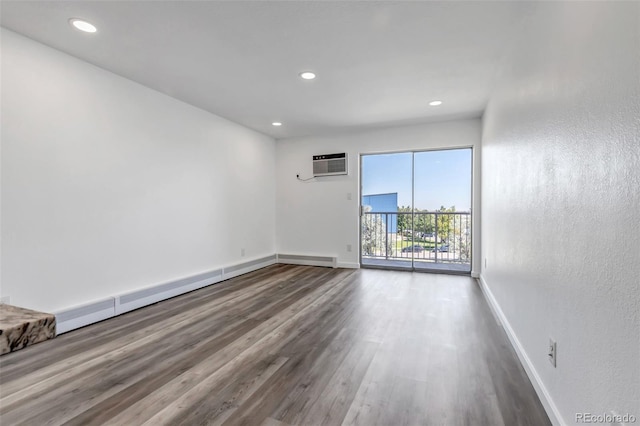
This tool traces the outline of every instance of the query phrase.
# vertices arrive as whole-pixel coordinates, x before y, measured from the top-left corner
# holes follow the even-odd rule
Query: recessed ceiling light
[[[299,74],[301,78],[307,80],[311,80],[316,78],[316,74],[312,72],[308,71],[307,71]]]
[[[98,30],[97,29],[94,25],[86,21],[76,18],[72,18],[68,21],[73,27],[81,31],[90,33],[94,33]]]
[[[429,105],[432,106],[438,106],[442,104],[443,102],[439,100],[436,100],[429,102]]]
[[[276,127],[282,126],[282,123],[280,122],[272,122],[272,125]]]

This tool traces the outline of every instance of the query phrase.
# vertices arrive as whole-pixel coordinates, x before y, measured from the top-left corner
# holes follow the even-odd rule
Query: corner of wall
[[[480,288],[490,308],[502,326],[525,371],[531,382],[549,418],[553,425],[562,426],[567,425],[543,382],[524,348],[510,324],[490,289],[486,281],[484,274],[480,274],[479,277]]]

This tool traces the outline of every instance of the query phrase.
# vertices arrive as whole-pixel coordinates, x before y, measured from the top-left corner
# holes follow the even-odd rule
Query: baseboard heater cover
[[[105,299],[71,308],[55,314],[56,320],[56,334],[58,335],[66,332],[75,329],[115,316],[115,298],[110,297]]]
[[[289,264],[303,265],[316,266],[322,266],[336,268],[337,266],[337,257],[322,256],[306,255],[284,254],[278,254],[277,259],[278,263]]]
[[[56,333],[60,334],[94,323],[161,301],[228,279],[263,268],[276,263],[277,257],[276,254],[226,267],[142,289],[114,296],[95,302],[64,310],[55,314],[57,324]]]
[[[216,283],[223,279],[222,269],[215,270],[170,282],[116,296],[116,315],[117,315],[173,297],[182,294]]]

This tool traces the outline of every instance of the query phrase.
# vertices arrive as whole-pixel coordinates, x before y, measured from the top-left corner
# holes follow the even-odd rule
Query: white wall
[[[631,413],[640,421],[640,5],[636,3],[587,2],[540,3],[524,26],[484,116],[482,146],[482,251],[488,265],[481,274],[530,362],[529,368],[537,375],[565,423],[574,424],[576,413]],[[547,344],[550,336],[557,340],[557,369],[547,361]]]
[[[311,255],[337,256],[339,266],[357,267],[359,262],[358,248],[359,238],[359,158],[360,154],[457,147],[478,147],[481,135],[481,123],[479,119],[473,119],[384,129],[357,133],[319,137],[294,138],[277,141],[277,249],[279,253]],[[347,152],[349,163],[349,172],[347,176],[324,177],[305,182],[297,180],[296,175],[306,178],[312,177],[312,155]],[[479,153],[474,149],[474,170],[478,172]],[[479,211],[479,197],[474,197],[474,211]],[[474,232],[474,243],[478,241],[479,232]],[[347,252],[347,245],[351,245],[353,251]],[[479,230],[479,226],[474,226],[474,230]]]
[[[56,311],[108,296],[160,283],[275,253],[275,140],[249,130],[3,29],[2,34],[2,297],[10,296],[12,304],[48,311]],[[240,257],[241,248],[246,248],[246,257]]]

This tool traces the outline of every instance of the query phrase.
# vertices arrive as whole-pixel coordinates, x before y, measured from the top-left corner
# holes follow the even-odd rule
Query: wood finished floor
[[[0,358],[0,424],[5,425],[91,424],[136,425],[146,424],[191,425],[211,424],[280,426],[295,425],[549,425],[549,421],[506,336],[490,312],[475,281],[467,277],[375,270],[348,270],[285,265],[276,265],[80,329]]]

